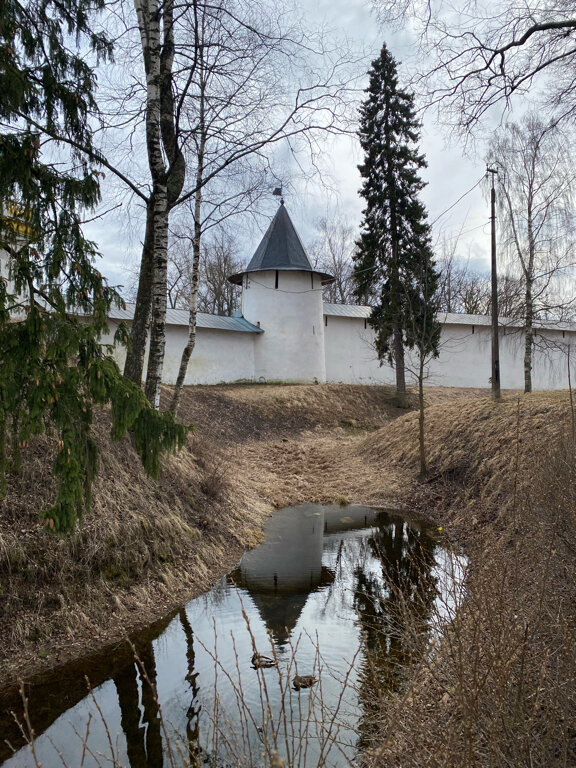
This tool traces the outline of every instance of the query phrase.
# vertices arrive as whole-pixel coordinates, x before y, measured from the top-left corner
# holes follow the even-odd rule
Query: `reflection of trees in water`
[[[152,640],[135,642],[134,650],[137,662],[125,666],[113,676],[121,713],[121,726],[126,739],[128,762],[130,768],[163,768],[163,753],[162,731],[157,696],[157,674]],[[190,687],[190,703],[186,712],[186,731],[188,755],[188,764],[193,767],[205,764],[204,753],[199,744],[199,722],[201,707],[199,703],[198,673],[196,669],[193,630],[183,607],[178,615],[186,640],[186,649],[187,671],[185,677]]]
[[[123,668],[113,678],[117,691],[121,715],[121,724],[126,738],[128,761],[131,768],[163,768],[163,754],[160,719],[156,692],[156,667],[152,642],[135,644],[135,652],[140,664],[134,663]],[[138,690],[141,690],[141,710]]]
[[[199,596],[196,600],[202,603],[208,612],[212,611],[217,607],[222,606],[228,598],[229,594],[228,585],[228,577],[224,576],[219,579],[211,586],[209,590]]]
[[[234,571],[228,579],[250,592],[256,610],[278,642],[284,632],[296,624],[311,594],[316,594],[312,610],[307,613],[308,628],[313,632],[315,623],[345,621],[356,615],[362,625],[363,653],[358,695],[363,717],[359,725],[361,746],[366,745],[371,735],[370,725],[373,702],[399,684],[402,665],[410,664],[416,650],[403,633],[406,626],[419,628],[427,619],[436,593],[432,574],[434,543],[426,532],[407,526],[401,518],[380,514],[371,529],[363,529],[363,523],[371,524],[373,520],[353,519],[348,510],[340,510],[323,540],[323,548],[311,547],[304,553],[296,540],[297,555],[287,561],[278,579],[278,561],[272,555],[268,571],[258,561],[258,580],[245,584],[241,569]],[[137,656],[143,665],[150,685],[128,651],[120,657],[103,659],[101,670],[92,667],[89,675],[95,687],[111,677],[115,683],[130,768],[162,768],[163,763],[171,764],[170,755],[163,756],[163,741],[156,694],[157,674],[153,640],[174,619],[174,615],[163,620],[155,629],[133,639]],[[191,766],[236,764],[228,755],[218,757],[214,734],[212,688],[203,691],[206,703],[201,708],[198,676],[200,659],[194,630],[199,631],[182,608],[177,619],[185,640],[185,659],[176,657],[173,647],[170,666],[185,664],[184,675],[188,685],[177,705],[177,719],[183,726],[179,735],[186,738],[180,757]],[[214,590],[196,602],[197,610],[214,615],[221,607],[228,611],[229,587],[223,578]],[[320,693],[322,682],[312,691],[298,694],[297,705]],[[330,643],[352,657],[356,649],[343,644],[334,636]],[[357,728],[355,691],[350,690],[352,728]],[[182,655],[182,634],[177,632],[177,652]],[[83,698],[80,691],[71,700],[72,705]]]
[[[379,701],[400,685],[404,670],[421,654],[426,638],[426,631],[436,593],[436,580],[433,575],[435,542],[424,530],[412,527],[401,519],[387,517],[380,519],[372,535],[366,542],[364,556],[355,569],[354,604],[362,625],[365,654],[361,672],[359,697],[365,713],[359,725],[360,746],[365,746],[371,734],[371,715],[377,715]]]
[[[194,768],[203,764],[202,750],[200,746],[200,717],[201,707],[199,700],[198,672],[196,671],[194,646],[193,641],[194,637],[193,631],[184,608],[179,611],[179,617],[186,639],[187,673],[185,677],[190,687],[190,703],[186,712],[186,732],[188,747],[189,764]]]

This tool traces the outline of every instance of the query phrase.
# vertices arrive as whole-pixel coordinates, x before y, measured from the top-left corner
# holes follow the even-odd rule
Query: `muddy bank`
[[[448,540],[462,543],[470,556],[464,605],[455,613],[446,604],[443,617],[431,617],[441,628],[432,653],[425,654],[413,670],[407,685],[391,696],[375,687],[374,740],[364,757],[364,768],[460,768],[464,765],[485,768],[504,765],[558,768],[576,764],[576,730],[573,723],[576,704],[576,638],[573,607],[576,603],[576,447],[573,435],[574,418],[568,393],[538,393],[505,398],[499,404],[483,399],[428,410],[429,455],[432,473],[427,483],[411,488],[411,503],[435,516]],[[391,430],[382,430],[368,437],[359,448],[369,462],[385,454],[394,466],[414,467],[418,457],[412,447],[416,428],[410,416],[396,421]],[[418,627],[403,623],[403,638],[418,640]]]

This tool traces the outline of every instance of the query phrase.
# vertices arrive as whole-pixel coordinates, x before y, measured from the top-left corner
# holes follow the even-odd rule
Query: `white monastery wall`
[[[536,345],[534,351],[534,361],[532,373],[533,388],[538,390],[551,389],[563,389],[569,387],[568,374],[568,350],[570,345],[571,351],[570,358],[572,382],[574,386],[576,355],[576,332],[572,331],[552,330],[547,330],[544,336],[538,332],[536,339]]]
[[[395,383],[395,371],[391,366],[385,363],[380,367],[374,347],[374,332],[362,318],[333,316],[325,316],[325,328],[326,380],[331,383],[390,384]]]
[[[441,339],[440,357],[430,363],[428,384],[465,387],[489,387],[491,374],[491,327],[487,325],[461,325],[449,324],[444,326]],[[538,329],[535,347],[533,351],[532,382],[533,389],[542,390],[568,388],[567,369],[567,359],[568,343],[576,344],[576,332],[551,329]],[[499,352],[502,389],[524,389],[524,333],[520,330],[504,326],[499,329]]]
[[[201,328],[197,328],[196,344],[188,366],[185,384],[213,384],[254,379],[254,342],[256,334]],[[163,382],[172,386],[176,383],[182,352],[187,342],[188,332],[187,326],[167,326],[165,359],[163,373]],[[114,355],[122,371],[125,359],[125,349],[117,348]],[[110,335],[103,340],[112,344],[115,323],[110,322]],[[147,354],[143,370],[145,375],[147,363]]]
[[[323,314],[319,275],[303,272],[279,271],[277,289],[275,270],[250,273],[244,276],[243,317],[264,330],[262,334],[204,328],[197,328],[196,347],[189,363],[186,384],[210,384],[246,380],[327,381],[332,383],[395,384],[395,371],[388,363],[379,364],[373,345],[373,332],[363,318]],[[427,385],[489,388],[491,372],[491,330],[489,325],[456,324],[450,323],[443,326],[439,358],[429,363]],[[573,377],[576,381],[576,330],[538,329],[532,371],[533,388],[537,390],[568,388],[567,362],[568,344],[572,348]],[[523,359],[525,342],[521,331],[505,327],[500,329],[501,383],[505,389],[524,389]],[[164,383],[175,384],[182,352],[187,340],[187,326],[168,325]],[[0,251],[0,276],[7,280],[7,254]],[[124,349],[118,349],[115,356],[122,369],[125,356]],[[115,322],[110,320],[111,333],[103,341],[112,343]],[[408,372],[407,383],[413,383]]]
[[[189,362],[185,384],[211,384],[244,380],[252,380],[254,376],[254,338],[256,334],[232,332],[213,329],[197,328],[196,345]],[[182,352],[187,342],[188,328],[181,326],[172,326],[172,332],[167,337],[166,357],[164,378],[167,383],[176,383]]]
[[[252,324],[261,326],[265,333],[258,334],[254,341],[255,380],[311,381],[326,382],[326,373],[324,347],[324,332],[320,277],[310,272],[265,270],[246,274],[243,279],[242,304],[242,315]]]
[[[426,383],[430,385],[441,386],[470,387],[490,387],[491,367],[491,340],[490,327],[484,326],[460,325],[445,325],[442,330],[440,345],[440,356],[428,364],[428,376]],[[500,366],[505,370],[507,365]]]
[[[327,382],[335,383],[395,384],[395,370],[386,363],[379,365],[373,344],[374,332],[363,319],[354,317],[327,316],[325,329],[326,367]],[[442,331],[439,357],[428,364],[426,385],[490,388],[491,366],[491,327],[487,325],[467,325],[445,324]],[[538,390],[567,388],[567,350],[570,342],[576,361],[576,332],[551,329],[539,330],[533,355],[532,384]],[[500,327],[501,388],[524,390],[524,337],[522,332],[516,329]],[[416,370],[415,362],[407,351],[407,369]],[[416,378],[407,370],[407,384],[413,384]]]

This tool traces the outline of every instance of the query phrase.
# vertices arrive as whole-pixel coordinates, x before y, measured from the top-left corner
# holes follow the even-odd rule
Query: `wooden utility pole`
[[[493,168],[487,167],[487,172],[492,174],[491,187],[491,303],[492,349],[491,383],[492,387],[492,399],[499,399],[501,395],[500,379],[499,341],[498,318],[497,270],[496,255],[496,221],[495,204],[496,198],[494,178],[497,173],[497,168]]]

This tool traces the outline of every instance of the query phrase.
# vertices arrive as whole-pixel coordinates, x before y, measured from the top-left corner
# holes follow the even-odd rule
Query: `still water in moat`
[[[30,715],[35,732],[36,757],[45,767],[115,765],[145,768],[178,765],[268,765],[275,750],[291,766],[348,765],[370,738],[370,714],[377,688],[388,691],[398,685],[414,653],[402,639],[399,626],[411,612],[419,627],[426,620],[431,631],[455,609],[465,563],[445,550],[437,541],[434,529],[387,511],[358,506],[304,505],[276,512],[266,526],[264,543],[246,555],[229,575],[167,619],[132,638],[139,663],[127,643],[59,670],[49,678],[34,680],[28,688]],[[37,765],[28,747],[19,748],[18,733],[4,715],[0,721],[0,766],[24,768]],[[253,668],[254,650],[272,659],[276,666]],[[86,695],[85,675],[91,681],[92,695]],[[13,755],[3,741],[7,738],[18,751]],[[292,682],[297,675],[302,685],[297,691]]]

